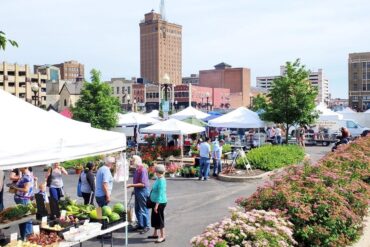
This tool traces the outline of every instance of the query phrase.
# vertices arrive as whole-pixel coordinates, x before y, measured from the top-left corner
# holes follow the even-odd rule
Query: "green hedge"
[[[269,171],[297,163],[303,161],[305,154],[304,149],[296,145],[266,145],[252,150],[248,152],[247,157],[248,160],[252,166],[252,168],[257,168],[262,170]],[[243,166],[242,157],[237,160],[237,165],[236,167],[240,169],[244,169],[244,164]]]
[[[66,169],[70,169],[75,168],[76,165],[80,164],[84,166],[89,162],[96,162],[102,159],[104,157],[102,156],[94,156],[92,157],[88,157],[74,160],[62,162],[61,165],[62,166]]]

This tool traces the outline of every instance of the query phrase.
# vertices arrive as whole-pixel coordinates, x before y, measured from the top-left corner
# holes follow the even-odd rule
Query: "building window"
[[[366,72],[363,72],[363,77],[361,78],[365,80],[366,78]]]
[[[122,93],[126,92],[125,91],[125,87],[122,87]]]
[[[367,79],[370,80],[370,71],[368,71],[367,74]],[[369,64],[370,64],[370,63],[369,62]]]
[[[366,69],[366,62],[363,62],[362,65],[363,69]]]
[[[358,74],[356,73],[353,74],[353,79],[356,80],[358,79]]]
[[[353,90],[356,91],[358,90],[358,84],[353,84]]]
[[[357,63],[352,63],[352,68],[355,69],[357,68]]]
[[[67,106],[67,101],[68,100],[64,99],[64,106]]]
[[[124,103],[125,99],[124,95],[122,98],[122,103]]]
[[[119,94],[119,87],[116,88],[117,92],[115,93]]]
[[[131,88],[129,87],[127,87],[127,91],[129,95],[131,92]]]
[[[362,86],[363,91],[366,91],[366,84],[363,84],[363,88]]]

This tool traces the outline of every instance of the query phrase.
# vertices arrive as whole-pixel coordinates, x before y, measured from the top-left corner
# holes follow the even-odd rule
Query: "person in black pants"
[[[95,177],[92,171],[94,167],[93,163],[92,162],[88,162],[85,169],[81,174],[79,180],[80,178],[81,184],[81,190],[84,201],[84,205],[88,205],[89,204],[93,205],[93,201],[95,189]]]

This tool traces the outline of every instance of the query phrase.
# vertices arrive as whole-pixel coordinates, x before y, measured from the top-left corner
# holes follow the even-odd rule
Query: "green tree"
[[[120,104],[118,99],[112,95],[111,87],[107,84],[101,82],[101,73],[94,69],[90,72],[91,76],[91,83],[86,82],[81,92],[81,96],[76,105],[72,110],[74,119],[90,123],[94,127],[107,130],[112,128],[116,126],[118,119],[117,113],[120,111]]]
[[[305,69],[305,66],[301,65],[298,58],[294,63],[288,62],[286,64],[286,73],[282,76],[274,80],[269,94],[268,95],[269,100],[267,103],[266,111],[262,115],[262,119],[285,125],[286,129],[286,140],[288,140],[289,128],[294,125],[301,124],[308,124],[313,123],[318,116],[317,112],[315,110],[315,101],[317,94],[317,89],[311,85],[308,79],[309,77],[309,71]]]
[[[0,31],[0,50],[5,50],[7,43],[9,42],[12,46],[17,47],[18,47],[18,43],[17,42],[13,40],[7,39],[5,33],[2,31]]]
[[[257,96],[252,99],[252,104],[250,108],[252,111],[256,112],[260,110],[265,110],[267,106],[267,100],[266,96],[262,95],[263,94],[258,94]]]

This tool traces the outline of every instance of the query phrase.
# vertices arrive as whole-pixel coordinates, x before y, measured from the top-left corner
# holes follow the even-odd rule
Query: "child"
[[[45,203],[49,203],[49,201],[48,197],[46,193],[46,182],[42,183],[40,183],[39,186],[39,192],[36,194],[40,194],[43,195],[44,201]]]

